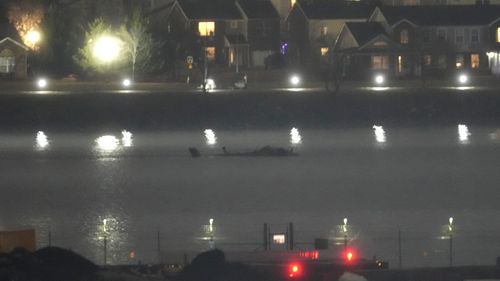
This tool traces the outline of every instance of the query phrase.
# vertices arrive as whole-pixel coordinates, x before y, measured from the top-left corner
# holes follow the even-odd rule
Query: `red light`
[[[344,255],[346,262],[353,262],[355,260],[356,256],[355,252],[354,251],[349,249],[344,252]]]
[[[291,263],[289,266],[289,274],[288,274],[290,278],[296,277],[297,276],[301,274],[302,269],[300,264],[298,263]]]

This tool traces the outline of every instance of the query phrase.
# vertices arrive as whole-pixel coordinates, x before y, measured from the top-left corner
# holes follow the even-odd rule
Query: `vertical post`
[[[52,245],[52,238],[51,229],[49,226],[48,237],[48,246],[51,247]]]
[[[348,244],[348,239],[346,233],[344,236],[344,251],[347,252]]]
[[[453,265],[453,236],[451,232],[450,231],[449,240],[449,266],[452,267]]]
[[[269,244],[268,235],[268,227],[267,223],[264,223],[263,232],[263,247],[266,252],[268,249],[268,242]]]
[[[161,249],[161,242],[160,231],[158,228],[157,235],[157,246],[158,260],[158,264],[162,264]]]
[[[293,222],[290,222],[289,225],[289,250],[293,251],[294,249],[294,233]]]
[[[271,250],[272,245],[273,241],[271,235],[271,230],[269,225],[268,230],[268,242],[269,240],[268,246],[268,250]]]
[[[398,229],[398,255],[399,265],[399,269],[402,269],[402,236],[401,229]]]
[[[103,257],[104,265],[107,265],[107,236],[105,233],[103,241]]]

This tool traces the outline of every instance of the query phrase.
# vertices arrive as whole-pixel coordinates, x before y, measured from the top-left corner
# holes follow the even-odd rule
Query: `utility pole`
[[[402,236],[401,229],[398,229],[398,255],[399,265],[399,269],[402,269]]]
[[[157,247],[158,259],[158,263],[161,264],[162,264],[161,249],[160,231],[158,228],[157,235]]]

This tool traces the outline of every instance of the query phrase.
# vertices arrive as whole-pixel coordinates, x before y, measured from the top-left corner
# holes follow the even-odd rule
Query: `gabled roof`
[[[29,49],[29,48],[21,43],[20,43],[9,37],[7,37],[5,38],[0,40],[0,45],[4,43],[5,42],[9,41],[15,45],[25,50],[26,51],[30,50]]]
[[[357,42],[360,47],[364,45],[376,37],[380,35],[387,35],[386,31],[380,23],[374,22],[359,23],[355,22],[346,22],[346,26],[349,30]]]
[[[391,26],[398,22],[405,19],[419,26],[459,26],[482,25],[488,25],[500,18],[500,6],[496,5],[450,5],[446,6],[384,6],[380,7],[380,10]]]
[[[239,0],[238,3],[247,17],[250,19],[279,19],[280,17],[277,11],[272,3],[268,0]]]
[[[309,2],[306,0],[300,0],[296,3],[301,6],[300,7],[308,19],[325,20],[332,19],[368,19],[375,7],[365,4],[352,4],[350,5],[340,4],[334,1],[321,1]]]
[[[179,5],[188,19],[195,20],[213,19],[214,20],[238,20],[243,18],[234,1],[214,0],[178,0]]]

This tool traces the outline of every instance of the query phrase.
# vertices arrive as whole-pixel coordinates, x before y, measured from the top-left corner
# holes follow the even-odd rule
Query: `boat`
[[[265,146],[258,149],[251,151],[229,152],[226,147],[222,148],[223,152],[209,155],[209,156],[232,157],[282,157],[299,156],[292,148],[288,149],[280,147]],[[190,147],[189,150],[190,153],[193,158],[198,158],[202,156],[199,150],[193,147]]]

